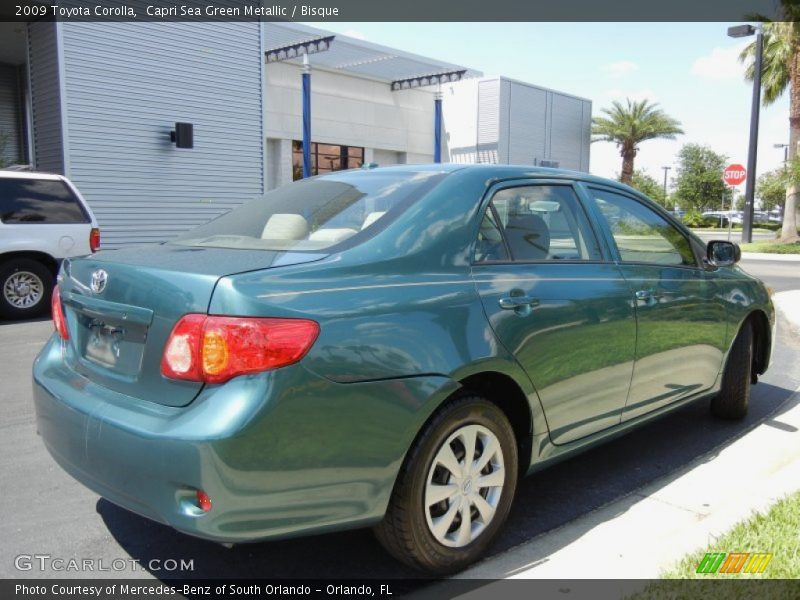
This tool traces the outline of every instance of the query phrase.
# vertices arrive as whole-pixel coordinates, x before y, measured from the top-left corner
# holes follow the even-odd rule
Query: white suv
[[[63,176],[28,172],[0,171],[0,317],[19,319],[36,316],[46,311],[50,302],[50,296],[60,262],[65,258],[89,254],[97,250],[100,243],[100,234],[96,220],[84,199],[72,183]]]

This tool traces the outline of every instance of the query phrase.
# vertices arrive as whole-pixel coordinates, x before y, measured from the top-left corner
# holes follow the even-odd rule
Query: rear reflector
[[[100,230],[97,228],[92,228],[90,234],[89,240],[90,250],[93,253],[99,249],[101,240],[100,235]]]
[[[302,359],[314,343],[319,333],[319,326],[315,321],[300,319],[225,317],[198,314],[188,314],[181,318],[174,328],[165,346],[161,364],[161,372],[167,378],[213,383],[222,383],[240,375],[254,373],[290,365]]]
[[[53,290],[51,301],[51,311],[52,317],[56,331],[63,340],[69,340],[70,337],[64,312],[61,300],[59,287],[56,285]]]
[[[204,512],[208,512],[211,510],[212,506],[211,500],[207,493],[202,490],[197,490],[196,495],[197,504],[200,509]]]

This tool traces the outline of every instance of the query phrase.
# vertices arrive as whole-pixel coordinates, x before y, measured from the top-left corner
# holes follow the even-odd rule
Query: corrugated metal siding
[[[72,23],[63,25],[64,65],[69,132],[68,145],[71,177],[87,199],[100,223],[104,247],[162,241],[206,221],[264,192],[264,152],[262,79],[263,57],[258,23]],[[194,123],[194,149],[177,149],[170,140],[170,132],[178,121]]]
[[[509,143],[511,126],[510,117],[511,82],[501,78],[500,81],[498,114],[498,162],[502,164],[509,164]]]
[[[547,119],[547,92],[543,89],[511,82],[510,87],[510,98],[509,102],[510,116],[510,123],[508,135],[508,162],[515,164],[535,164],[546,157],[546,150],[548,126]]]
[[[560,168],[588,171],[591,122],[591,101],[585,100],[522,82],[501,78],[478,82],[478,119],[477,162],[498,162],[504,164],[540,164],[544,161],[557,162]]]
[[[6,164],[12,164],[21,162],[21,138],[20,97],[18,83],[18,69],[11,65],[0,64],[0,134],[3,138],[0,142],[0,161]]]
[[[592,111],[592,102],[588,101],[583,101],[582,120],[582,146],[580,171],[589,172],[590,166],[591,127]]]
[[[29,23],[28,30],[28,58],[30,78],[31,108],[31,116],[33,127],[34,164],[38,170],[63,174],[65,167],[63,141],[60,81],[59,71],[57,23]]]
[[[478,113],[477,136],[477,155],[479,163],[498,163],[498,151],[500,107],[500,79],[480,81],[478,85]]]
[[[559,94],[553,94],[551,111],[552,119],[552,125],[550,155],[550,159],[558,161],[562,168],[575,169],[581,169],[584,138],[583,101],[576,98]]]

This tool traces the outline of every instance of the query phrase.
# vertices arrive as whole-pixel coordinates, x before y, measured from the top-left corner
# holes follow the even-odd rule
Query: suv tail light
[[[96,252],[99,248],[101,239],[100,236],[100,232],[99,228],[92,228],[90,233],[89,240],[90,249],[92,253]]]
[[[222,383],[236,376],[288,366],[302,359],[316,340],[319,333],[319,326],[315,321],[300,319],[227,317],[198,314],[187,314],[180,319],[173,329],[166,343],[161,363],[161,374],[168,378],[213,383]]]
[[[51,299],[51,311],[55,329],[61,338],[66,341],[70,338],[66,320],[61,300],[59,287],[55,285]]]

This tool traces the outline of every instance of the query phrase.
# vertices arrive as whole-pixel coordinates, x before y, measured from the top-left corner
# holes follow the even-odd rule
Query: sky
[[[732,23],[311,23],[310,25],[482,71],[485,76],[504,76],[590,99],[595,117],[614,100],[646,98],[659,104],[666,113],[680,121],[685,132],[674,141],[656,140],[642,143],[634,166],[663,182],[663,166],[671,166],[670,179],[674,177],[677,152],[684,143],[702,143],[728,157],[731,163],[747,164],[752,83],[745,81],[738,53],[749,40],[727,38],[726,29]],[[757,174],[781,167],[785,151],[772,145],[788,142],[788,93],[774,104],[761,110]],[[615,178],[621,169],[621,158],[615,144],[598,142],[592,144],[590,171],[599,176]]]

